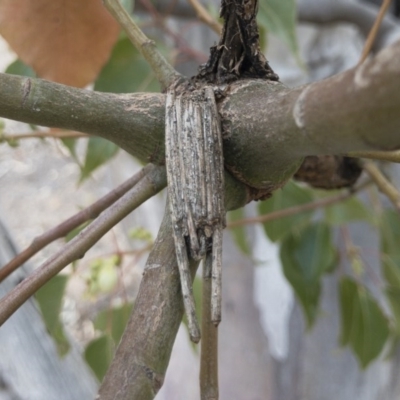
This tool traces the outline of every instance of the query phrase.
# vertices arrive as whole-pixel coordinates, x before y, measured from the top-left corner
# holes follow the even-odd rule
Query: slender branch
[[[359,68],[347,71],[325,80],[290,90],[279,83],[248,80],[232,84],[230,93],[218,103],[224,137],[224,148],[225,166],[242,182],[253,188],[279,188],[298,168],[305,155],[340,154],[356,151],[390,151],[400,148],[400,113],[396,112],[400,105],[400,93],[398,86],[400,79],[400,41],[365,61]],[[92,133],[112,141],[133,155],[146,162],[160,163],[164,162],[165,94],[138,94],[120,95],[91,92],[36,79],[0,74],[0,116],[26,122]]]
[[[219,23],[216,19],[212,17],[205,7],[197,0],[189,0],[189,2],[195,11],[197,15],[198,18],[213,30],[219,35],[221,34],[222,28],[222,24]]]
[[[202,334],[201,349],[200,372],[200,386],[201,400],[218,400],[218,328],[212,320],[211,312],[212,294],[212,254],[208,253],[204,263],[203,264],[203,279],[202,302]]]
[[[113,361],[102,383],[97,400],[130,400],[134,399],[147,400],[152,400],[162,385],[174,342],[184,311],[181,294],[180,277],[177,264],[169,209],[167,205],[163,221],[153,248],[147,261],[138,295],[136,299],[133,311]],[[198,262],[190,260],[190,267],[192,279],[198,266]]]
[[[0,326],[31,296],[41,287],[64,268],[72,262],[84,256],[85,252],[89,249],[106,233],[115,225],[131,212],[138,207],[145,201],[161,190],[166,184],[166,176],[163,168],[152,166],[150,171],[140,180],[138,184],[131,189],[105,211],[87,227],[42,265],[4,297],[0,301]]]
[[[47,131],[45,132],[41,131],[36,132],[16,134],[12,134],[0,133],[0,142],[15,141],[22,139],[37,138],[41,139],[46,138],[63,139],[67,139],[86,138],[91,136],[84,133],[72,131]]]
[[[400,193],[397,189],[382,173],[376,165],[372,162],[365,162],[363,166],[364,169],[375,183],[382,193],[386,195],[393,204],[398,211],[400,211]]]
[[[381,24],[389,6],[392,0],[383,0],[382,4],[373,26],[366,40],[358,65],[359,66],[364,62],[371,50],[378,34]]]
[[[91,205],[63,222],[50,230],[35,238],[30,245],[2,268],[0,270],[0,283],[8,276],[25,262],[49,244],[58,239],[64,237],[70,232],[89,220],[93,220],[102,212],[116,201],[139,182],[153,167],[147,166],[109,193]]]
[[[119,0],[102,0],[105,6],[126,32],[129,38],[134,45],[141,53],[150,65],[156,77],[164,89],[171,85],[175,81],[181,77],[181,76],[164,57],[157,49],[154,42],[148,38],[146,36],[132,19],[129,14],[121,4]]]
[[[351,157],[360,158],[364,158],[384,161],[396,163],[400,163],[400,151],[389,151],[385,152],[381,151],[368,151],[364,152],[350,152],[346,154],[346,156]]]
[[[356,188],[353,188],[337,195],[328,197],[318,200],[304,204],[298,205],[280,210],[275,211],[265,215],[261,215],[256,217],[251,218],[247,218],[235,221],[228,223],[227,228],[231,229],[236,227],[241,226],[259,223],[265,223],[274,220],[297,214],[304,212],[326,207],[339,202],[346,200],[367,187],[372,182],[368,181],[361,185]]]

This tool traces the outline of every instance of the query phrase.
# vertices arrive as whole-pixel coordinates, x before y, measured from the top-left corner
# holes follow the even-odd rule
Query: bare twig
[[[91,205],[45,233],[35,238],[30,245],[2,268],[0,270],[0,283],[2,281],[25,262],[49,244],[58,239],[64,237],[70,232],[84,223],[97,217],[103,211],[116,201],[135,185],[151,170],[152,166],[147,166],[115,189]]]
[[[358,192],[366,188],[366,187],[372,183],[369,181],[364,183],[356,188],[351,188],[351,189],[337,195],[325,198],[312,202],[291,207],[286,208],[281,210],[275,211],[265,215],[261,215],[257,217],[243,219],[235,221],[228,223],[227,228],[231,229],[236,227],[241,226],[259,223],[263,223],[293,215],[304,212],[326,207],[331,205],[345,200],[351,197]]]
[[[373,46],[375,40],[377,36],[380,26],[389,6],[391,2],[391,0],[383,0],[382,4],[373,26],[367,38],[359,61],[358,66],[362,64],[365,60],[370,52]]]
[[[218,328],[212,320],[211,310],[212,306],[212,266],[213,262],[211,253],[208,253],[204,262],[203,263],[203,279],[202,302],[202,334],[201,349],[200,372],[200,386],[201,400],[218,400]]]
[[[38,131],[38,132],[14,134],[10,134],[0,133],[0,143],[4,141],[16,141],[22,139],[37,138],[41,139],[46,138],[63,139],[72,138],[70,139],[81,138],[86,138],[92,136],[87,134],[79,132],[73,131]]]
[[[203,5],[196,0],[189,0],[189,2],[193,8],[196,12],[198,18],[207,25],[219,35],[221,34],[222,29],[222,25],[218,21],[214,19]]]
[[[81,232],[53,256],[42,265],[4,297],[0,301],[0,326],[31,296],[55,275],[72,262],[84,256],[85,252],[89,249],[106,233],[121,220],[145,201],[161,190],[166,184],[166,178],[164,170],[162,167],[151,166],[147,174],[133,187]]]
[[[400,151],[398,150],[396,151],[372,151],[352,152],[348,153],[345,155],[349,157],[364,158],[378,160],[396,163],[400,163]]]
[[[400,193],[394,185],[388,180],[374,163],[369,161],[364,163],[363,167],[370,177],[374,182],[383,194],[385,194],[393,204],[398,211],[400,211]]]
[[[125,31],[133,44],[141,53],[150,65],[156,77],[164,89],[182,76],[180,75],[156,48],[154,41],[150,40],[141,30],[121,4],[119,0],[102,0],[105,6]]]

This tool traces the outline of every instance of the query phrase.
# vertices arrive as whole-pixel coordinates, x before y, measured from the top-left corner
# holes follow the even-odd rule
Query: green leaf
[[[84,164],[81,168],[81,176],[80,180],[81,182],[90,176],[91,173],[97,168],[112,158],[117,152],[119,148],[113,143],[107,140],[97,137],[91,137],[88,142],[86,154]]]
[[[338,225],[345,224],[354,221],[359,221],[359,220],[371,223],[373,222],[372,215],[361,201],[355,197],[351,197],[345,201],[330,206],[325,209],[325,219],[329,224]]]
[[[274,192],[272,198],[259,203],[259,213],[262,215],[294,206],[311,202],[313,199],[313,195],[310,189],[302,187],[291,181],[281,190]],[[269,238],[273,241],[281,240],[286,235],[294,231],[299,229],[307,223],[308,223],[313,212],[312,211],[308,211],[270,221],[263,224],[264,229]]]
[[[251,251],[247,238],[245,226],[239,226],[230,230],[235,242],[239,248],[244,254],[249,255]],[[243,219],[245,217],[243,208],[235,210],[228,213],[228,218],[230,222],[232,222]]]
[[[270,32],[280,37],[288,46],[290,50],[297,59],[299,59],[299,55],[296,34],[296,0],[260,0],[259,5],[258,22],[266,28]]]
[[[79,161],[76,152],[76,146],[77,140],[73,138],[62,138],[61,140],[64,145],[68,150],[72,158],[79,164]]]
[[[104,66],[100,74],[95,83],[94,90],[98,91],[118,93],[128,93],[140,91],[153,92],[160,91],[160,87],[149,67],[147,63],[142,57],[132,44],[128,38],[124,37],[118,41],[114,48],[108,63]]]
[[[36,292],[35,297],[38,303],[47,329],[50,335],[52,336],[56,343],[57,349],[60,355],[65,355],[69,349],[69,343],[64,334],[62,324],[59,318],[62,306],[62,301],[68,277],[64,275],[58,275],[54,277],[40,289]]]
[[[343,345],[350,345],[358,359],[363,369],[373,360],[378,357],[389,337],[389,330],[388,321],[375,300],[368,290],[363,286],[348,278],[343,278],[340,283],[339,291],[340,293],[340,303],[342,327],[340,340]]]
[[[100,382],[102,380],[112,360],[114,352],[114,348],[112,339],[107,335],[103,335],[98,338],[90,342],[87,346],[85,350],[85,359],[88,364],[91,368]]]
[[[34,71],[31,67],[28,66],[19,59],[17,59],[17,60],[10,64],[5,71],[5,73],[23,76],[32,77],[36,77],[36,75]]]
[[[125,304],[118,307],[108,309],[103,311],[98,314],[95,320],[94,324],[95,328],[111,336],[114,341],[114,345],[118,345],[130,316],[132,310],[133,304]]]
[[[385,289],[385,293],[390,305],[394,319],[396,332],[400,337],[400,288],[390,286]]]
[[[307,321],[308,327],[312,326],[315,320],[317,313],[321,287],[320,280],[323,274],[329,271],[334,267],[336,260],[336,251],[331,242],[331,233],[329,227],[323,223],[315,223],[305,228],[298,234],[293,234],[286,236],[282,243],[280,253],[284,274],[292,286],[304,310]]]
[[[383,212],[380,219],[381,223],[380,225],[381,241],[382,263],[383,272],[387,282],[390,286],[394,286],[400,289],[400,217],[396,211],[389,209]]]

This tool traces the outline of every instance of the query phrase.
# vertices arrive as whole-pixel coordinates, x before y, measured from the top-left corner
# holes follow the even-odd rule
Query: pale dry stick
[[[185,143],[180,143],[180,133],[183,129],[182,124],[181,111],[181,99],[176,97],[174,88],[167,91],[166,108],[166,166],[168,181],[169,206],[171,214],[172,228],[176,251],[176,255],[180,276],[183,301],[186,315],[187,315],[190,338],[194,343],[198,343],[201,335],[199,325],[196,317],[191,275],[189,269],[189,263],[185,239],[188,235],[187,222],[188,202],[186,198],[185,188],[186,184],[184,171],[185,167],[182,157],[181,146]]]
[[[188,0],[191,5],[196,12],[198,18],[207,25],[219,35],[221,34],[222,30],[222,24],[221,24],[216,20],[210,14],[204,6],[197,0]]]
[[[97,201],[55,227],[35,238],[29,246],[4,266],[0,270],[0,283],[15,270],[45,247],[57,239],[65,237],[68,233],[75,229],[84,223],[97,217],[103,211],[116,201],[130,189],[136,185],[153,167],[148,165],[112,191],[101,198]]]
[[[217,327],[221,320],[222,298],[222,258],[223,236],[223,226],[217,226],[213,234],[212,251],[212,276],[211,313],[211,319],[214,325]]]
[[[213,262],[212,255],[209,251],[203,263],[203,277],[202,300],[202,337],[200,363],[200,390],[201,400],[218,400],[218,327],[213,323],[211,314],[212,302],[212,266]]]
[[[133,20],[125,9],[121,4],[119,0],[103,0],[104,5],[117,21],[124,30],[131,41],[150,65],[157,79],[164,89],[169,86],[178,79],[182,77],[172,66],[158,50],[155,45],[154,41],[150,40],[141,30],[137,24]]]
[[[368,161],[363,163],[363,168],[374,182],[383,194],[385,194],[393,204],[398,211],[400,211],[400,193],[397,189],[383,174],[376,165],[372,162]]]
[[[41,139],[46,138],[63,139],[67,139],[86,138],[91,137],[91,135],[79,132],[73,131],[69,131],[51,132],[45,131],[47,132],[35,132],[24,134],[10,134],[0,133],[0,143],[4,141],[14,141],[22,139],[38,138]]]
[[[5,296],[0,301],[0,326],[31,296],[60,271],[72,262],[84,256],[85,252],[91,248],[100,238],[125,217],[144,202],[165,187],[166,183],[165,171],[163,167],[152,166],[151,170],[132,188],[106,210],[87,227],[55,254]]]
[[[345,200],[353,196],[364,189],[371,184],[371,181],[367,181],[356,188],[352,188],[347,191],[337,195],[325,198],[315,201],[275,211],[265,215],[261,215],[257,217],[250,218],[246,218],[228,223],[226,228],[231,229],[242,226],[259,223],[264,223],[300,213],[330,206]]]
[[[360,158],[364,158],[384,161],[396,163],[400,163],[400,150],[395,150],[397,151],[371,151],[351,152],[346,154],[346,156],[351,157]]]
[[[382,4],[377,17],[371,30],[366,40],[358,65],[359,66],[364,62],[370,52],[379,30],[380,26],[389,6],[391,2],[391,0],[383,0]]]

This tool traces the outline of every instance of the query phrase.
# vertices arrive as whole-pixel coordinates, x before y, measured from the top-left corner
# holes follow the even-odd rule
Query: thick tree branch
[[[153,166],[146,176],[134,187],[112,205],[87,227],[27,278],[19,284],[10,292],[0,300],[0,326],[31,296],[41,287],[64,268],[72,262],[84,256],[85,252],[89,249],[106,233],[116,224],[145,201],[161,190],[166,184],[166,176],[163,168]]]
[[[400,106],[400,42],[396,42],[360,66],[325,80],[294,89],[288,89],[280,83],[257,80],[240,81],[230,85],[225,97],[219,106],[224,137],[224,153],[226,166],[234,176],[251,187],[270,191],[282,185],[296,170],[304,157],[309,155],[342,154],[355,151],[394,150],[400,147],[400,114],[398,110]],[[99,93],[76,89],[40,80],[0,74],[0,116],[37,124],[77,130],[96,134],[112,141],[133,155],[143,160],[164,163],[164,108],[165,96],[161,94],[142,94],[120,95]]]

